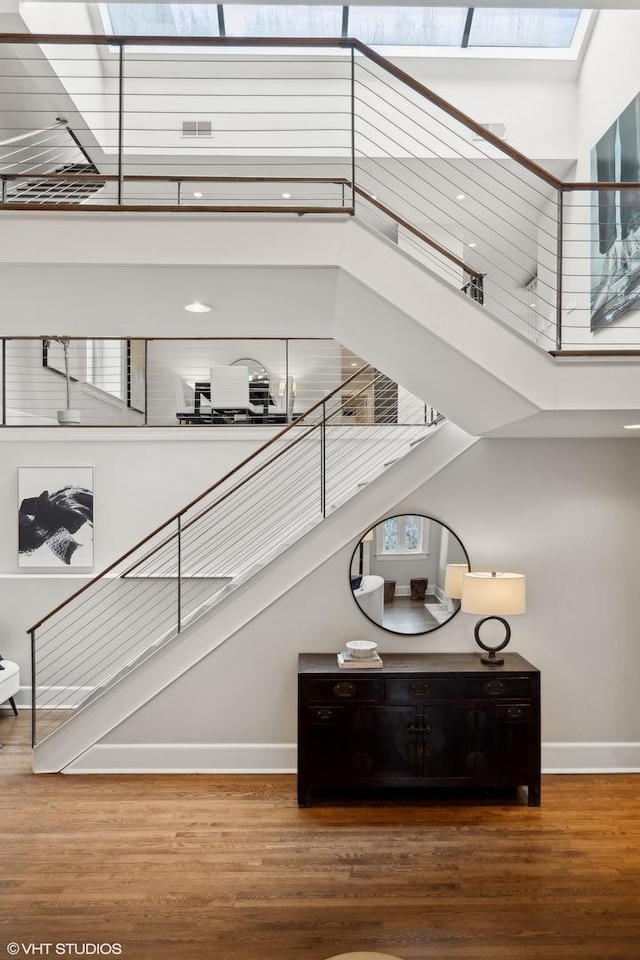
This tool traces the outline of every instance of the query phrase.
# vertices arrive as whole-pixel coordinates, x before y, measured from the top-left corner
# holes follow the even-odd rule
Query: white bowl
[[[353,640],[346,643],[347,650],[353,658],[360,658],[364,659],[371,658],[375,652],[378,644],[372,641],[360,640]]]

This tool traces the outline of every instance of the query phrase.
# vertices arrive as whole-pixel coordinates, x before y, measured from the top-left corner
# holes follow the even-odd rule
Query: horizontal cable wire
[[[417,95],[417,100],[412,100],[409,96],[408,92],[404,91],[401,84],[393,85],[381,75],[373,72],[370,65],[363,61],[356,61],[362,71],[368,74],[386,87],[393,93],[394,97],[402,99],[413,106],[419,106],[429,118],[446,128],[448,132],[452,133],[485,159],[495,162],[495,156],[479,145],[485,142],[481,140],[470,142],[468,129],[459,122],[445,114],[446,119],[438,120],[438,113],[442,112],[434,105],[429,104],[429,108],[425,105],[427,101]],[[511,174],[529,190],[533,188],[529,180],[524,180],[515,170],[510,168]],[[387,100],[378,93],[377,98],[387,103],[396,113],[401,113],[397,109],[396,105]],[[538,193],[541,201],[547,200],[547,192],[541,188],[534,188]],[[454,123],[466,131],[466,134],[456,132],[452,127],[446,125]],[[361,84],[367,89],[365,83]],[[412,117],[412,122],[417,123]]]

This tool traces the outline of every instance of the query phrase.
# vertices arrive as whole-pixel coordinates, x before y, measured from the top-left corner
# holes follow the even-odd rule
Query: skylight
[[[463,8],[413,7],[385,6],[349,6],[348,35],[356,37],[364,43],[372,45],[460,46],[468,11]]]
[[[108,12],[113,34],[117,35],[190,36],[220,36],[218,9],[216,5],[203,4],[125,3],[108,4]]]
[[[473,17],[469,34],[468,46],[493,46],[566,48],[570,46],[575,32],[580,10],[558,9],[552,10],[540,9],[476,8],[473,12]]]
[[[224,36],[235,37],[355,37],[370,45],[385,46],[532,48],[567,49],[571,46],[581,11],[560,9],[458,8],[433,7],[309,5],[195,4],[114,3],[106,5],[113,34],[127,35]]]
[[[258,5],[235,4],[223,6],[226,36],[307,37],[339,37],[342,33],[342,8],[338,6]]]

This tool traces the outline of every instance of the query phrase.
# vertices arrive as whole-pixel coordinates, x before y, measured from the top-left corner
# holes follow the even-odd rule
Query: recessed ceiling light
[[[357,367],[358,365],[359,364],[355,361],[354,361],[350,363],[351,368],[352,367]]]
[[[193,195],[194,198],[198,198],[198,199],[203,197],[203,194],[200,192],[194,192]]]
[[[287,199],[291,198],[291,194],[289,193],[283,193],[282,196],[282,198]]]
[[[471,242],[467,245],[471,248],[475,248],[476,247],[476,243],[475,242]]]
[[[461,193],[456,196],[456,199],[460,201],[466,199],[466,195],[462,193]]]
[[[638,424],[630,424],[624,425],[624,429],[631,430],[640,430],[640,423]]]
[[[529,305],[531,308],[535,308],[536,304],[535,302],[530,302]]]
[[[212,307],[208,304],[200,302],[195,302],[185,305],[184,309],[190,312],[197,313],[206,313],[211,311]]]

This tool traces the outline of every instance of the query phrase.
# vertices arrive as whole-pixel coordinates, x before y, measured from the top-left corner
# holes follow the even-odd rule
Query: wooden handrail
[[[577,191],[604,190],[625,190],[629,189],[640,190],[640,183],[636,182],[563,182],[561,189],[564,192],[576,190]]]
[[[200,212],[217,213],[296,214],[301,216],[307,214],[340,214],[353,215],[354,211],[352,206],[279,206],[259,205],[173,204],[104,204],[92,203],[81,207],[73,203],[46,202],[42,203],[9,202],[0,204],[0,211],[42,211],[77,212],[81,210],[89,213],[104,212],[169,213],[191,213]]]
[[[394,212],[370,193],[356,186],[353,191],[367,200],[371,204],[379,209],[398,224],[402,226],[426,244],[458,266],[464,271],[473,277],[482,278],[485,274],[472,267],[449,251],[443,246],[419,230],[399,215]]]
[[[128,550],[33,625],[25,631],[31,635],[35,630],[97,582],[102,579],[137,550],[166,528],[238,472],[252,460],[279,440],[302,422],[307,417],[338,393],[349,383],[368,369],[373,369],[370,364],[365,364],[328,394],[311,407],[301,416],[277,433],[208,488],[144,537]]]
[[[333,38],[261,37],[238,37],[139,35],[69,34],[8,33],[0,32],[0,43],[40,45],[44,44],[114,46],[126,45],[145,46],[175,46],[244,47],[248,46],[263,47],[297,47],[350,48],[357,42],[352,38],[337,37]]]
[[[603,357],[608,358],[619,358],[640,357],[640,350],[636,349],[599,349],[587,350],[571,349],[561,350],[554,349],[547,352],[555,358],[588,358],[590,359]]]
[[[346,178],[312,177],[255,177],[223,176],[169,175],[137,174],[135,175],[124,175],[122,179],[129,182],[216,183],[307,183],[315,184],[319,183],[349,186],[351,181]],[[120,179],[117,174],[96,174],[43,173],[0,173],[0,179],[33,179],[116,182]]]

